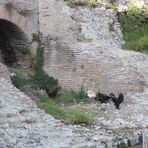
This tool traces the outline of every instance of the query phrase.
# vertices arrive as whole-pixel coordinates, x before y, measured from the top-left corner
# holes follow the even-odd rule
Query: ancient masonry
[[[66,2],[63,0],[0,0],[0,33],[3,33],[10,41],[14,48],[18,48],[22,45],[28,45],[31,40],[33,33],[41,33],[43,37],[43,41],[46,46],[44,70],[50,75],[58,79],[62,87],[68,89],[74,89],[79,90],[82,86],[86,89],[91,89],[107,93],[112,92],[117,93],[121,91],[125,92],[133,90],[143,91],[147,84],[147,72],[145,68],[143,61],[147,62],[148,61],[147,57],[142,54],[131,52],[121,50],[122,36],[120,30],[120,26],[116,20],[115,14],[110,10],[105,10],[103,6],[92,10],[81,8],[73,9],[67,6]],[[114,19],[114,32],[109,32],[109,24],[113,22]],[[35,55],[35,45],[32,43],[31,48],[32,55]],[[3,35],[0,40],[5,41]]]

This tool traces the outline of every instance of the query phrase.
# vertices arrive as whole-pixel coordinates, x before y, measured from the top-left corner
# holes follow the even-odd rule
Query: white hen
[[[95,92],[91,90],[87,90],[87,95],[90,99],[94,99],[96,97],[96,93]]]

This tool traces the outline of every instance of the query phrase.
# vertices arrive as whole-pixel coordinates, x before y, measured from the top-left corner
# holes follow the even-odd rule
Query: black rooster
[[[113,93],[110,94],[110,96],[111,98],[114,103],[114,104],[116,108],[116,109],[120,109],[120,107],[119,107],[122,102],[124,101],[124,97],[122,92],[121,92],[118,97],[117,99]]]
[[[98,93],[97,96],[97,100],[101,102],[102,105],[102,103],[106,103],[110,100],[108,99],[111,99],[111,97],[105,94]]]
[[[46,89],[46,92],[49,97],[49,98],[53,98],[57,95],[58,91],[62,88],[58,86],[57,86],[51,89]]]

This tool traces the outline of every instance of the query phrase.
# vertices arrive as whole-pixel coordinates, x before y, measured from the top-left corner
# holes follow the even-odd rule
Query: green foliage
[[[26,47],[19,47],[21,48],[17,48],[16,50],[23,54],[29,54],[29,49]]]
[[[87,95],[83,89],[78,90],[80,91],[76,91],[70,90],[72,91],[63,90],[59,91],[55,100],[58,102],[67,103],[75,103],[86,102],[90,102],[90,100]]]
[[[37,71],[34,76],[34,83],[38,85],[39,88],[46,91],[47,90],[52,90],[50,89],[55,88],[55,84],[57,86],[58,85],[58,81],[52,77],[51,77],[42,70],[38,71]]]
[[[146,34],[146,35],[139,39],[138,42],[137,49],[141,49],[142,52],[144,52],[148,53],[148,34]]]
[[[41,44],[41,42],[40,38],[38,34],[32,34],[32,43],[34,42],[38,42],[36,43]]]
[[[46,99],[42,99],[38,102],[37,103],[38,107],[44,110],[45,110],[45,112],[50,114],[57,119],[61,119],[61,120],[66,118],[66,111],[59,106],[60,105],[55,104],[55,102],[54,102],[48,98],[48,100],[45,98]]]
[[[58,81],[52,77],[51,77],[43,71],[44,57],[44,47],[41,42],[39,38],[40,37],[34,34],[33,37],[32,42],[34,42],[34,41],[38,43],[36,56],[35,59],[35,63],[34,61],[32,68],[33,66],[34,73],[31,79],[32,80],[28,80],[23,77],[23,75],[17,75],[12,77],[11,80],[12,78],[12,83],[18,88],[22,90],[23,90],[22,87],[24,87],[26,85],[30,85],[29,87],[35,90],[39,88],[39,89],[44,90],[47,92],[52,92],[54,90],[59,88],[58,85]],[[30,81],[30,83],[27,82]],[[27,86],[26,88],[28,88]]]
[[[123,37],[125,41],[125,45],[124,43],[123,48],[127,49],[132,50],[143,52],[148,52],[148,20],[145,15],[143,11],[138,8],[134,6],[130,6],[127,12],[118,13],[117,16],[122,28],[123,36]]]
[[[30,81],[32,80],[29,80],[25,79],[22,75],[18,74],[16,75],[11,77],[11,82],[12,80],[13,85],[19,89],[20,89],[26,85],[32,82]]]
[[[36,41],[38,44],[36,56],[34,66],[34,82],[37,86],[38,85],[39,88],[46,91],[49,90],[49,91],[56,87],[57,89],[58,87],[58,81],[52,77],[51,77],[43,71],[44,57],[44,47],[41,42],[38,36],[34,35],[33,36],[33,40],[31,41]]]
[[[68,112],[68,119],[71,125],[72,124],[81,124],[90,125],[94,124],[94,119],[88,115],[88,114],[81,110],[77,109],[73,110],[72,110]]]
[[[82,101],[80,102],[87,100],[88,99],[89,100],[88,96],[87,95],[83,89],[81,88],[79,91],[75,92],[76,102]]]
[[[69,4],[71,7],[80,6],[84,6],[95,7],[99,1],[100,0],[67,0]]]
[[[56,99],[56,101],[60,103],[60,102],[67,103],[74,103],[75,101],[75,99],[72,93],[66,90],[62,90],[58,92]]]
[[[57,119],[59,119],[63,122],[67,124],[81,124],[90,125],[94,123],[94,121],[93,117],[89,117],[91,116],[89,115],[83,111],[78,109],[72,110],[66,110],[62,108],[59,104],[57,104],[53,101],[48,99],[48,97],[44,97],[42,98],[41,99],[41,100],[37,102],[38,107],[44,110],[45,110],[45,112],[50,114]]]
[[[43,68],[42,69],[44,62],[44,49],[43,45],[42,45],[40,40],[34,35],[33,37],[33,41],[36,41],[38,44],[36,54],[35,60],[34,67],[35,72],[41,71]]]

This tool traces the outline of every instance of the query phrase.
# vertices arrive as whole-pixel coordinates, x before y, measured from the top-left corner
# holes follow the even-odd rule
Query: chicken
[[[87,96],[91,99],[97,98],[96,97],[96,93],[95,92],[91,90],[87,90]]]
[[[124,97],[122,92],[121,92],[118,97],[116,105],[117,110],[118,109],[120,109],[119,106],[124,100]]]
[[[113,93],[110,94],[110,96],[111,98],[114,103],[114,104],[116,108],[116,109],[120,109],[120,107],[119,107],[122,102],[124,101],[124,97],[122,92],[121,92],[118,97],[117,99]]]
[[[58,91],[62,88],[60,86],[56,86],[58,87],[55,87],[51,89],[47,89],[46,92],[49,97],[49,98],[53,98],[57,95]]]
[[[111,97],[105,94],[98,93],[97,96],[97,100],[101,102],[101,105],[103,103],[107,103]]]

